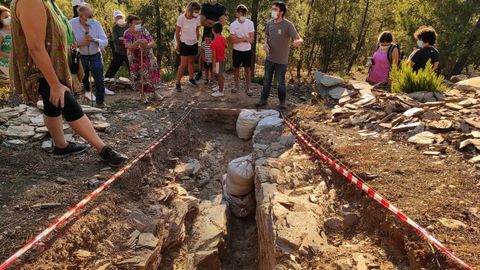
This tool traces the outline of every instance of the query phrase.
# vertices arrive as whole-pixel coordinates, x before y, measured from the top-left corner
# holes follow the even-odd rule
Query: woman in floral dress
[[[161,96],[156,92],[161,80],[160,73],[156,58],[152,49],[155,47],[155,42],[150,34],[142,25],[141,19],[138,16],[132,15],[127,18],[127,22],[129,26],[128,30],[124,34],[124,42],[127,49],[127,53],[130,65],[131,80],[135,91],[142,91],[142,80],[143,82],[143,93],[150,94],[155,99],[161,99]],[[143,51],[143,62],[142,64],[141,57]],[[145,102],[149,101],[145,96]]]

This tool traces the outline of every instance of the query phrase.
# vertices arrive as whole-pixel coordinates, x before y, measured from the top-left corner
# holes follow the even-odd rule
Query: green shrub
[[[409,93],[425,91],[426,92],[443,92],[446,90],[446,86],[443,82],[445,78],[436,74],[430,61],[429,60],[425,68],[426,69],[422,69],[417,72],[413,71],[408,61],[403,61],[399,67],[394,66],[391,71],[390,76],[392,92],[397,93]]]
[[[263,85],[264,80],[264,76],[254,76],[256,77],[252,78],[252,83],[254,83],[258,84]]]
[[[162,72],[161,77],[163,82],[167,82],[172,81],[176,79],[177,72],[175,71],[170,71],[168,72]]]

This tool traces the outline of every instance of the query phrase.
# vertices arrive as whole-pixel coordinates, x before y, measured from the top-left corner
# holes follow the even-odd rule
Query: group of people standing
[[[377,40],[377,47],[373,55],[368,61],[369,71],[367,81],[372,84],[377,85],[390,85],[390,72],[392,67],[400,65],[401,58],[400,47],[392,41],[394,41],[392,33],[388,31],[384,31],[379,36]],[[438,73],[440,57],[438,50],[434,46],[437,41],[437,34],[434,28],[430,26],[422,26],[416,31],[414,35],[417,41],[418,48],[411,53],[408,59],[410,65],[414,72],[424,69],[429,61],[432,65],[434,71]]]
[[[223,27],[227,23],[226,8],[214,0],[209,0],[209,2],[202,5],[196,2],[189,3],[184,14],[180,15],[177,20],[175,37],[176,45],[176,50],[181,56],[181,63],[178,69],[176,87],[177,91],[182,91],[181,80],[187,67],[189,72],[189,83],[193,86],[198,86],[197,81],[201,79],[205,71],[205,84],[210,84],[213,80],[213,73],[218,81],[218,86],[213,89],[212,97],[224,97],[224,78],[223,74],[225,67],[227,43],[226,38],[222,35]],[[278,81],[278,93],[281,109],[285,109],[286,95],[286,84],[285,79],[291,46],[295,48],[302,45],[303,40],[299,35],[293,23],[286,19],[287,7],[284,2],[275,2],[272,7],[271,14],[271,19],[265,28],[266,40],[264,47],[267,57],[265,63],[264,83],[260,101],[255,106],[262,107],[266,105],[269,96],[274,73]],[[230,31],[229,40],[232,45],[232,64],[234,68],[234,78],[235,84],[230,92],[235,93],[240,90],[240,70],[243,66],[245,76],[245,93],[249,96],[253,95],[251,88],[252,44],[256,42],[254,37],[255,31],[254,23],[248,17],[248,8],[244,5],[239,5],[235,11],[236,20],[230,24]],[[201,51],[199,59],[199,71],[194,78],[194,66],[199,47]],[[203,35],[201,45],[199,46],[199,32],[203,26]]]

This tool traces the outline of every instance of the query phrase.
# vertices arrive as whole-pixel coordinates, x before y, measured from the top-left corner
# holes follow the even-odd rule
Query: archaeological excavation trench
[[[314,161],[295,143],[295,139],[287,130],[276,112],[264,112],[242,111],[239,118],[239,112],[193,111],[187,121],[164,143],[159,146],[96,200],[78,217],[35,250],[20,268],[27,269],[283,269],[444,269],[446,262],[438,255],[432,255],[425,243],[387,213],[350,187],[318,161]],[[239,183],[246,176],[245,183]]]

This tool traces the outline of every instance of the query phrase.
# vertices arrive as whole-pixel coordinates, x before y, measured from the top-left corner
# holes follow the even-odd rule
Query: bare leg
[[[195,57],[193,56],[189,56],[188,59],[188,65],[189,79],[193,79],[194,75],[194,69]]]
[[[245,72],[245,76],[246,86],[247,91],[250,90],[251,82],[251,72],[250,68],[244,68]]]
[[[83,138],[91,145],[100,153],[102,149],[106,146],[104,142],[100,139],[88,117],[85,114],[83,117],[75,121],[69,123],[73,130]]]
[[[186,68],[188,64],[188,58],[184,56],[181,56],[181,61],[177,74],[177,83],[180,83]]]
[[[235,86],[236,90],[239,90],[240,86],[239,87],[240,75],[240,68],[235,68],[234,72],[234,76]]]
[[[219,90],[223,93],[224,91],[224,75],[222,74],[220,75],[218,75]]]
[[[68,144],[65,139],[63,129],[63,120],[61,116],[57,117],[49,117],[45,115],[44,116],[44,122],[51,136],[56,147],[60,148],[64,148],[68,146]]]

